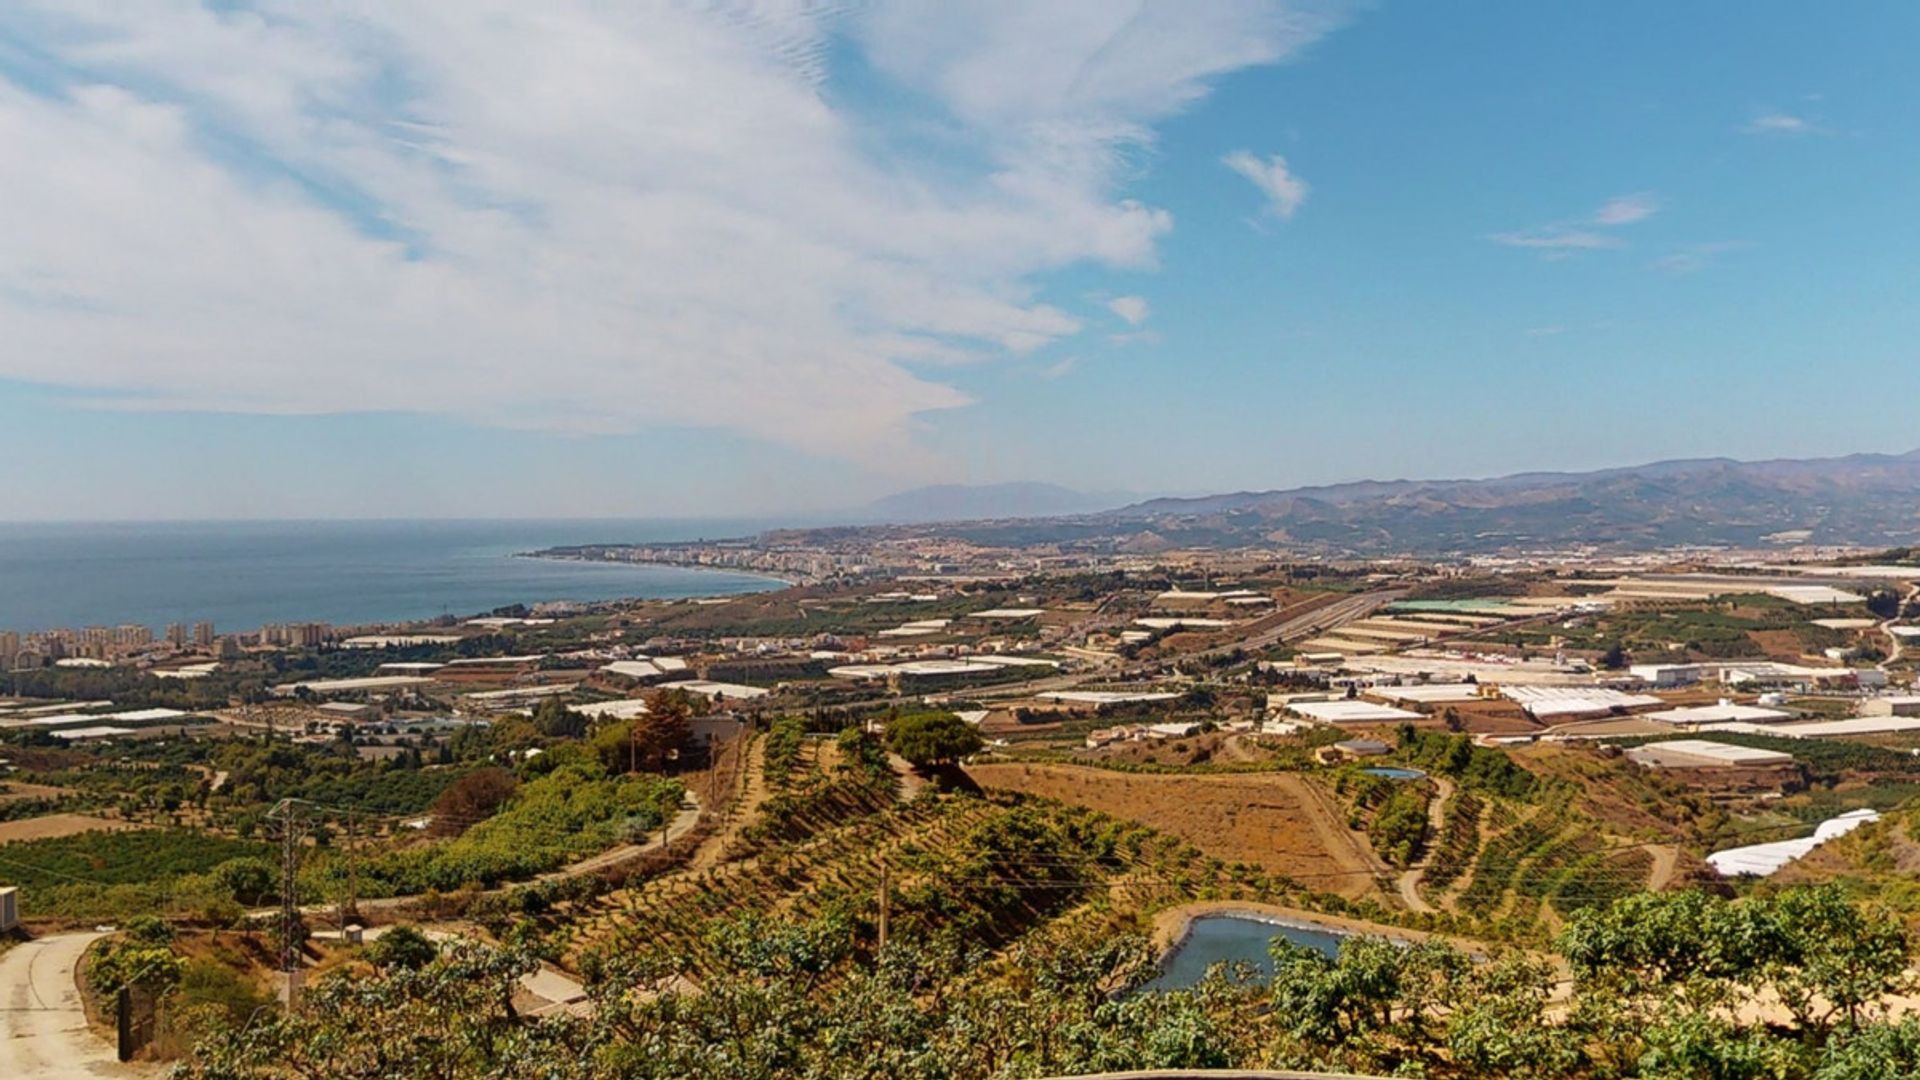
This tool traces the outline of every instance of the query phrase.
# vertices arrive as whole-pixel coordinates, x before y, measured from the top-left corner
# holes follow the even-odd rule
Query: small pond
[[[1343,936],[1332,931],[1285,925],[1246,916],[1228,915],[1208,915],[1193,920],[1186,937],[1163,962],[1161,974],[1142,988],[1148,990],[1171,990],[1188,988],[1198,983],[1212,965],[1227,961],[1242,961],[1252,965],[1263,978],[1271,975],[1273,968],[1267,945],[1276,935],[1318,949],[1331,956],[1336,952]]]
[[[1385,777],[1397,781],[1404,781],[1422,779],[1426,774],[1421,770],[1396,766],[1375,766],[1364,769],[1367,774]]]

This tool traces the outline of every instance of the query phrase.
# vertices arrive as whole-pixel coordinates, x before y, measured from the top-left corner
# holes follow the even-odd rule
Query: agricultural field
[[[1233,774],[1133,773],[1066,764],[1007,763],[970,765],[969,778],[988,790],[1011,791],[1057,800],[1142,824],[1185,841],[1216,859],[1251,863],[1320,891],[1356,898],[1380,894],[1374,878],[1386,868],[1370,854],[1365,836],[1347,827],[1330,796],[1305,775],[1280,772]]]
[[[1815,620],[1870,617],[1865,605],[1804,605],[1766,594],[1722,596],[1716,599],[1645,607],[1629,606],[1562,625],[1488,634],[1490,641],[1537,648],[1553,646],[1602,652],[1617,644],[1636,662],[1697,660],[1772,659],[1790,662],[1828,648],[1856,644],[1856,634],[1819,625]]]
[[[58,838],[95,832],[110,832],[142,828],[139,824],[122,820],[109,819],[71,813],[51,813],[32,817],[0,822],[0,847],[17,842]]]
[[[210,898],[209,876],[224,864],[241,860],[265,860],[274,854],[271,845],[182,828],[99,830],[0,844],[0,868],[4,868],[6,882],[19,886],[22,917],[82,920],[107,920],[165,912]]]

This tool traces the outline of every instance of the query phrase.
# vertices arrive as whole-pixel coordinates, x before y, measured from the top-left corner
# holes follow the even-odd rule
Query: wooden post
[[[880,868],[878,936],[879,948],[884,949],[888,943],[890,916],[890,866],[883,861]]]

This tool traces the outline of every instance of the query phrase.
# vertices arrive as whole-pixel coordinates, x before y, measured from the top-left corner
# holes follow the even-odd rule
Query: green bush
[[[610,779],[595,762],[570,764],[521,787],[501,811],[454,839],[404,848],[378,856],[360,867],[362,895],[411,895],[432,889],[450,891],[472,883],[488,887],[558,869],[565,864],[659,829],[680,806],[685,793],[679,782],[647,773]],[[330,857],[309,876],[325,895],[335,895],[347,868],[338,855]]]

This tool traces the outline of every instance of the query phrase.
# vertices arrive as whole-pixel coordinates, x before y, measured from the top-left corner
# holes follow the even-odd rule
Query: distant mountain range
[[[1263,546],[1358,554],[1486,553],[1530,548],[1587,545],[1619,551],[1689,545],[1755,547],[1798,542],[1894,546],[1920,543],[1920,450],[1901,455],[1863,454],[1828,459],[1745,462],[1722,458],[1672,461],[1581,473],[1526,473],[1484,480],[1377,481],[1187,498],[1158,498],[1110,510],[1062,509],[1076,493],[1043,485],[1004,485],[988,489],[928,489],[901,497],[895,521],[951,521],[939,531],[985,543],[1071,542],[1126,551]],[[985,517],[1035,520],[988,522]]]
[[[879,499],[869,505],[864,516],[883,522],[906,523],[1048,517],[1083,514],[1112,509],[1140,496],[1136,494],[1090,494],[1047,483],[1017,482],[986,485],[951,484],[926,486]]]

